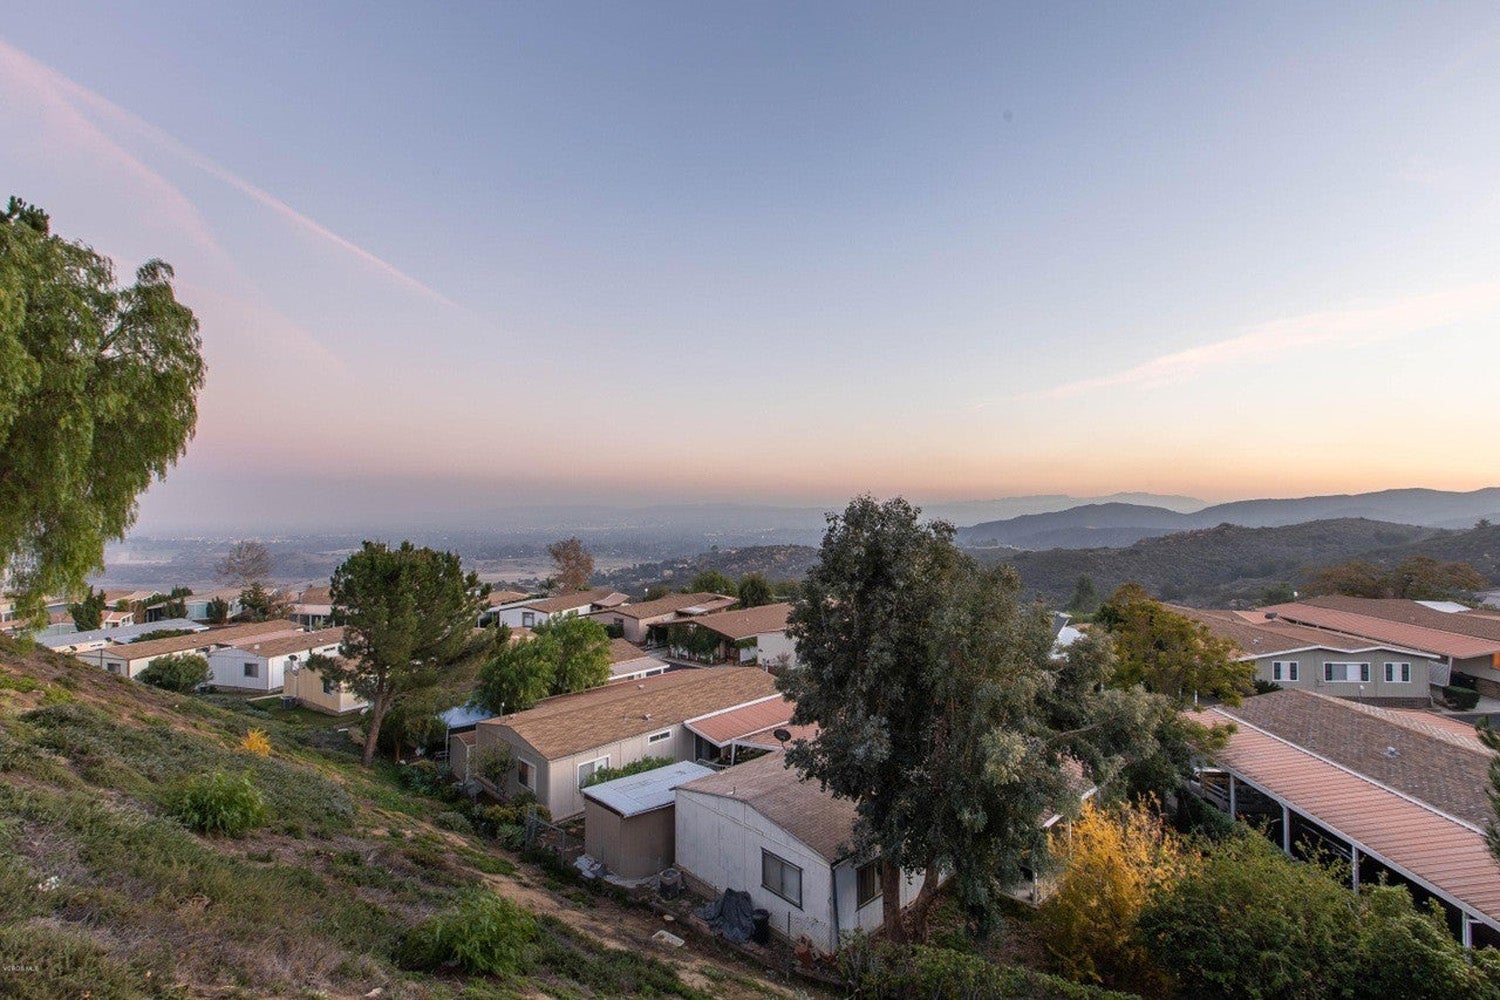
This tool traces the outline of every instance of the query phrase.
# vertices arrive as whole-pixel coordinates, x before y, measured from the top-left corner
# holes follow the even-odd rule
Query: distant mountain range
[[[1154,594],[1168,600],[1199,606],[1250,606],[1260,602],[1266,589],[1280,584],[1304,588],[1315,570],[1357,559],[1388,567],[1414,555],[1469,563],[1490,580],[1500,582],[1500,524],[1456,530],[1356,519],[1331,519],[1286,526],[1254,528],[1222,525],[1145,539],[1127,547],[1031,551],[997,548],[973,550],[986,563],[1009,563],[1018,571],[1024,590],[1059,605],[1068,601],[1080,576],[1089,576],[1102,599],[1124,582],[1138,582]]]
[[[1227,524],[1253,528],[1285,526],[1323,520],[1358,519],[1427,527],[1458,529],[1471,527],[1481,519],[1500,521],[1500,486],[1468,492],[1453,492],[1423,489],[1399,489],[1361,494],[1236,501],[1185,511],[1164,506],[1126,502],[1093,503],[1057,511],[1035,513],[975,524],[959,530],[958,541],[972,547],[1007,547],[1019,549],[1126,547],[1141,540]]]

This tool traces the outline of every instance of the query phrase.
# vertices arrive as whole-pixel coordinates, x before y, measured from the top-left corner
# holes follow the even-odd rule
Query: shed
[[[582,789],[585,802],[585,852],[615,875],[629,879],[646,877],[673,866],[675,854],[675,790],[678,785],[713,774],[713,770],[697,763],[684,761],[644,772],[619,778]]]

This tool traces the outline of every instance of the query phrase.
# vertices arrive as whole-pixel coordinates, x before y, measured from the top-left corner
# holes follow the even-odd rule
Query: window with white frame
[[[1295,682],[1299,680],[1299,661],[1272,661],[1272,681],[1285,681]]]
[[[1370,664],[1366,662],[1348,662],[1324,661],[1324,682],[1358,682],[1367,683],[1370,679]]]
[[[671,730],[664,730],[659,732],[651,734],[647,737],[648,744],[658,744],[671,738]]]
[[[878,858],[860,866],[856,871],[856,903],[858,909],[880,898],[883,893],[881,881],[881,862]]]
[[[577,769],[578,775],[578,787],[582,788],[594,773],[609,766],[610,757],[606,756],[579,765]]]
[[[800,909],[802,905],[802,878],[803,870],[777,855],[762,849],[762,887]]]
[[[522,627],[532,627],[535,625],[536,613],[529,611],[522,611]]]
[[[1384,667],[1385,679],[1386,683],[1411,683],[1411,664],[1407,662],[1385,662]]]

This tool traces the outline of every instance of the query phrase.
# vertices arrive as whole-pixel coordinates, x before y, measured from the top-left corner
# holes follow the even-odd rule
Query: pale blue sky
[[[1493,5],[911,5],[82,4],[18,0],[0,26],[0,178],[129,267],[154,254],[177,264],[182,297],[201,314],[211,367],[199,435],[182,467],[146,498],[143,526],[203,508],[296,522],[298,483],[431,480],[435,515],[446,502],[736,498],[830,503],[862,489],[931,499],[1148,489],[1217,499],[1422,485],[1464,489],[1500,482],[1493,400],[1500,341],[1500,9]]]

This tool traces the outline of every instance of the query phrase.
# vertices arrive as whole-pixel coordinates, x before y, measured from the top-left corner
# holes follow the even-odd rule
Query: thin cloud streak
[[[1500,282],[1490,282],[1396,300],[1376,306],[1326,310],[1262,324],[1232,338],[1164,355],[1120,371],[1068,383],[1016,397],[1023,400],[1048,400],[1070,398],[1087,392],[1132,385],[1163,385],[1187,379],[1211,369],[1270,360],[1287,351],[1334,347],[1349,348],[1404,337],[1453,324],[1482,318],[1500,308]]]
[[[465,311],[461,305],[380,257],[332,231],[204,154],[190,147],[162,129],[54,70],[0,39],[0,64],[35,86],[39,84],[57,95],[73,102],[69,109],[82,120],[77,105],[81,105],[125,128],[138,132],[190,164],[267,208],[295,226],[330,243],[407,288],[455,310]],[[120,155],[130,156],[121,148]]]

